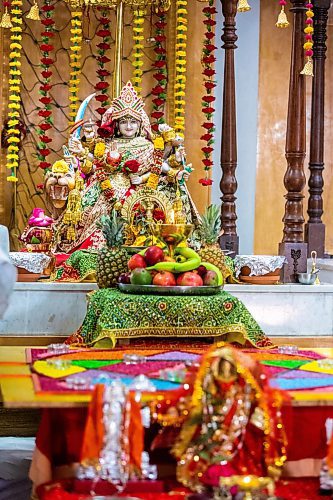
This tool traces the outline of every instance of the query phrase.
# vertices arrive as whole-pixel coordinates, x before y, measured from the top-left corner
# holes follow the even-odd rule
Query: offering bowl
[[[316,278],[316,274],[314,273],[297,273],[297,279],[299,283],[307,285],[311,285],[315,283]]]
[[[151,227],[152,234],[157,237],[161,240],[165,242],[168,247],[169,251],[169,256],[173,257],[175,247],[185,240],[189,237],[192,231],[194,226],[191,224],[178,224],[174,223],[166,224],[157,224],[153,223]]]

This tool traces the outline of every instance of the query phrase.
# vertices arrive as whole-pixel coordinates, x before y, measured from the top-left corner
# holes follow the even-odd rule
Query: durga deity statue
[[[156,191],[168,199],[171,207],[176,203],[181,209],[184,223],[196,223],[199,216],[186,186],[192,167],[187,163],[182,137],[177,135],[173,129],[165,124],[161,125],[158,136],[153,136],[142,98],[138,96],[132,85],[129,81],[121,91],[120,95],[113,100],[110,108],[105,112],[100,127],[90,120],[84,123],[82,111],[87,104],[87,99],[82,105],[68,142],[64,149],[64,158],[55,162],[45,178],[45,186],[47,197],[47,205],[54,219],[52,252],[70,254],[77,250],[88,249],[99,249],[106,243],[99,225],[101,216],[109,214],[114,208],[120,213],[124,202],[136,192],[146,187]],[[153,216],[155,221],[162,220],[165,215],[157,208]],[[81,138],[81,128],[84,132]]]

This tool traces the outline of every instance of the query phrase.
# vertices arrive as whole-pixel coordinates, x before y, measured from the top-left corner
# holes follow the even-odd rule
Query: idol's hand
[[[132,185],[140,185],[143,181],[142,177],[140,175],[136,174],[130,174],[129,177]]]
[[[186,157],[185,156],[185,151],[183,147],[181,146],[176,150],[175,154],[175,158],[177,162],[182,163],[183,163]]]
[[[76,138],[77,137],[70,136],[68,144],[68,148],[71,153],[76,155],[80,155],[84,154],[85,150],[85,149],[82,145],[80,139]]]
[[[179,171],[177,175],[177,179],[180,183],[187,182],[189,178],[192,171],[193,171],[192,164],[188,164],[185,168],[184,170]]]

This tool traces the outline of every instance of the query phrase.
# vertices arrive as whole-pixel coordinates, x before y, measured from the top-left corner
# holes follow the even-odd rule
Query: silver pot
[[[317,274],[315,273],[297,273],[297,278],[299,283],[307,285],[311,285],[315,282]]]

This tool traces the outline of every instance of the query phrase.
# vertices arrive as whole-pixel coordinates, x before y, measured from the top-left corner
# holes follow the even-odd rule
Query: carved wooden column
[[[236,113],[235,85],[234,52],[237,47],[235,43],[238,38],[236,34],[236,23],[235,19],[237,11],[237,0],[221,0],[224,19],[224,24],[222,37],[223,45],[222,47],[225,51],[224,83],[223,96],[222,132],[221,147],[221,160],[222,178],[220,184],[222,205],[221,214],[222,227],[224,232],[220,239],[220,243],[221,247],[232,251],[235,256],[238,252],[239,244],[239,238],[237,234],[236,222],[237,218],[235,201],[236,201],[235,193],[237,189],[237,183],[235,175],[237,163]]]
[[[308,244],[308,256],[312,250],[316,250],[318,257],[324,257],[325,245],[325,226],[322,222],[323,206],[322,196],[324,183],[323,179],[324,161],[324,113],[325,91],[325,68],[326,50],[328,11],[330,7],[330,0],[314,0],[314,47],[313,45],[314,75],[312,86],[311,134],[310,139],[310,159],[309,163],[310,175],[308,183],[309,190],[308,211],[309,219],[305,227],[305,239]]]
[[[300,272],[306,272],[307,266],[307,245],[303,239],[303,227],[304,223],[303,210],[303,191],[306,181],[304,170],[304,165],[306,141],[306,125],[305,76],[300,74],[304,66],[304,52],[303,45],[304,41],[305,11],[306,0],[291,0],[292,6],[291,11],[293,18],[293,26],[288,109],[286,143],[286,150],[287,168],[284,178],[284,184],[287,191],[284,218],[283,239],[279,246],[279,253],[286,256],[287,262],[283,268],[282,277],[283,282],[296,282],[295,273]]]

